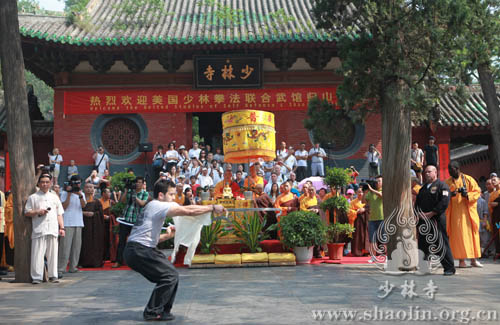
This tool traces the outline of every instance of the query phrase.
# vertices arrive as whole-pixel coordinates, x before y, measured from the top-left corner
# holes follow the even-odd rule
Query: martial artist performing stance
[[[175,202],[176,188],[175,184],[169,180],[161,180],[154,185],[154,200],[148,203],[141,214],[139,215],[128,239],[124,254],[127,265],[150,281],[156,284],[148,303],[145,308],[143,315],[145,320],[154,320],[161,321],[172,320],[176,318],[170,313],[175,297],[178,285],[178,272],[162,252],[156,248],[159,243],[175,236],[175,226],[168,226],[166,234],[160,234],[166,217],[183,216],[197,216],[212,212],[220,214],[226,211],[222,205],[198,205],[180,206]]]

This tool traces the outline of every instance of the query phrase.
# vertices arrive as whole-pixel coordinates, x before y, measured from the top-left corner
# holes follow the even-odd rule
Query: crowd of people
[[[368,256],[368,245],[375,240],[374,235],[384,220],[382,182],[380,171],[381,154],[374,145],[369,145],[366,155],[369,169],[368,182],[358,183],[359,172],[351,165],[351,184],[343,189],[332,189],[309,180],[301,182],[309,176],[324,176],[324,160],[328,157],[318,143],[308,150],[304,142],[296,149],[281,142],[274,161],[256,161],[246,165],[233,165],[225,162],[220,147],[212,152],[210,146],[196,143],[188,150],[182,145],[177,148],[175,142],[170,142],[166,152],[160,144],[153,156],[152,164],[155,183],[167,179],[176,185],[174,201],[182,206],[197,205],[203,200],[222,198],[225,186],[229,188],[236,199],[249,199],[248,192],[256,207],[281,209],[281,216],[299,210],[316,212],[328,223],[334,222],[349,223],[356,228],[346,252],[356,256]],[[49,280],[56,281],[66,272],[78,272],[80,267],[101,267],[106,260],[112,261],[115,268],[125,264],[123,254],[128,237],[138,217],[148,202],[152,200],[152,193],[148,192],[146,181],[142,176],[135,176],[134,187],[121,191],[111,188],[110,160],[102,147],[98,147],[92,158],[95,163],[93,172],[83,180],[74,161],[67,167],[67,180],[62,189],[54,180],[60,176],[60,164],[64,160],[56,147],[49,156],[49,165],[37,167],[37,183],[39,191],[31,196],[25,207],[26,216],[33,218],[32,253],[32,283],[41,283],[44,255],[47,260]],[[459,259],[459,267],[466,267],[465,260],[470,258],[472,266],[482,266],[477,260],[481,255],[481,246],[485,247],[498,229],[495,225],[500,221],[500,182],[494,173],[486,183],[487,191],[482,194],[473,178],[462,173],[455,163],[449,167],[451,177],[445,182],[437,183],[438,151],[431,136],[423,153],[416,142],[412,144],[411,159],[413,200],[418,208],[425,212],[434,211],[429,217],[435,220],[449,247],[445,272],[454,273],[450,259]],[[334,195],[344,195],[351,206],[345,220],[340,220],[319,208],[321,203]],[[8,263],[12,265],[13,232],[10,226],[1,242],[11,250],[6,250]],[[270,212],[261,215],[269,226],[277,222],[276,213]],[[114,215],[110,209],[120,201],[125,207],[121,215]],[[12,206],[12,197],[0,198],[3,207]],[[497,235],[493,240],[496,251],[500,254],[500,242]],[[325,254],[319,246],[314,252],[317,257]],[[436,196],[433,201],[418,196]],[[427,204],[432,201],[438,208]],[[119,216],[123,222],[116,222]],[[275,239],[278,233],[272,233]]]

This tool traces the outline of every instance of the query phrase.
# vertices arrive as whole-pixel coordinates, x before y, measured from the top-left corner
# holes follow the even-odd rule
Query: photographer
[[[363,186],[363,191],[364,193],[362,203],[369,206],[369,220],[368,224],[369,242],[373,244],[375,234],[380,226],[384,220],[383,207],[382,184],[382,176],[379,175],[375,177],[374,184],[370,185],[371,182],[367,182],[366,186]],[[374,185],[375,189],[371,186]]]
[[[98,176],[101,177],[104,175],[104,170],[108,169],[109,171],[109,159],[108,155],[104,152],[104,148],[101,146],[99,146],[92,156],[93,159],[95,164],[94,167],[98,172]]]
[[[123,251],[125,247],[127,239],[132,229],[132,225],[136,222],[138,216],[142,211],[148,200],[148,192],[143,189],[144,178],[139,176],[135,178],[135,180],[126,184],[126,192],[121,194],[120,202],[125,203],[126,205],[123,214],[124,221],[130,225],[120,223],[119,228],[119,241],[117,250],[116,263],[111,267],[115,268],[120,267],[123,263]]]
[[[86,201],[81,191],[81,178],[77,175],[71,177],[70,181],[64,183],[64,190],[61,194],[61,200],[64,211],[63,218],[64,216],[65,236],[60,241],[59,255],[58,260],[58,270],[59,278],[62,278],[62,273],[66,271],[66,267],[69,259],[69,272],[72,273],[78,272],[77,267],[80,255],[81,245],[81,239],[82,229],[84,225],[82,208],[86,206]]]

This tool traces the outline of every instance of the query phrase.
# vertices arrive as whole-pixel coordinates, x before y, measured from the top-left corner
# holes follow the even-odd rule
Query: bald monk
[[[500,181],[497,176],[493,176],[490,180],[493,187],[493,191],[489,194],[488,204],[489,214],[492,227],[492,235],[495,235],[495,232],[498,232],[500,230],[495,225],[500,222]],[[500,254],[500,236],[496,235],[495,240],[494,239],[495,245],[496,254]]]
[[[237,198],[235,197],[241,196],[240,189],[239,185],[237,183],[233,181],[232,176],[232,171],[227,169],[224,173],[224,179],[216,184],[214,191],[214,197],[217,198],[222,198],[223,196],[223,191],[226,184],[230,187],[232,191],[233,197]]]
[[[308,186],[305,195],[301,195],[299,199],[300,205],[300,210],[303,211],[311,211],[319,214],[318,204],[318,200],[317,200],[315,188],[312,186]]]
[[[276,198],[276,201],[274,206],[282,211],[281,216],[287,215],[290,212],[297,211],[299,208],[299,202],[296,196],[290,192],[292,185],[290,181],[285,181],[282,185],[283,192]]]
[[[249,174],[245,179],[244,183],[244,187],[250,188],[251,190],[255,192],[255,185],[260,184],[264,185],[264,181],[263,178],[257,175],[257,167],[261,164],[257,163],[252,164],[249,169]]]
[[[476,259],[481,257],[480,239],[479,232],[479,216],[477,212],[477,201],[481,194],[480,188],[474,179],[470,176],[463,174],[460,170],[460,165],[457,161],[453,161],[448,165],[449,174],[452,176],[445,181],[450,188],[451,198],[449,205],[446,211],[446,224],[452,253],[454,258],[459,260],[459,267],[466,268],[465,259],[471,259],[471,266],[476,267],[483,267]]]

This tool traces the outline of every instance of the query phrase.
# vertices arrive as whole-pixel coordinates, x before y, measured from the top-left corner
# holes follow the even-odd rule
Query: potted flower
[[[239,238],[239,242],[245,245],[249,249],[250,253],[242,253],[242,262],[261,262],[268,263],[268,258],[267,253],[262,253],[262,249],[260,246],[260,242],[268,238],[268,234],[263,230],[266,223],[265,219],[261,220],[257,212],[249,215],[245,213],[242,218],[234,218],[232,221],[233,231],[232,229],[233,234]]]
[[[349,203],[345,197],[339,195],[340,190],[345,187],[350,183],[351,179],[350,173],[349,169],[339,168],[332,168],[326,167],[326,173],[324,182],[329,185],[333,192],[335,190],[335,195],[324,201],[320,206],[321,210],[328,211],[331,219],[330,221],[336,222],[347,223],[348,219],[347,215],[349,208]]]
[[[282,235],[281,241],[286,247],[293,248],[298,263],[310,263],[313,255],[313,247],[322,245],[325,241],[326,230],[326,226],[319,215],[310,211],[295,211],[285,216],[282,216],[279,223]]]
[[[348,223],[334,223],[329,226],[327,230],[327,240],[328,252],[330,259],[334,260],[338,260],[342,259],[343,254],[343,250],[347,237],[352,237],[352,233],[356,230],[353,226]]]

